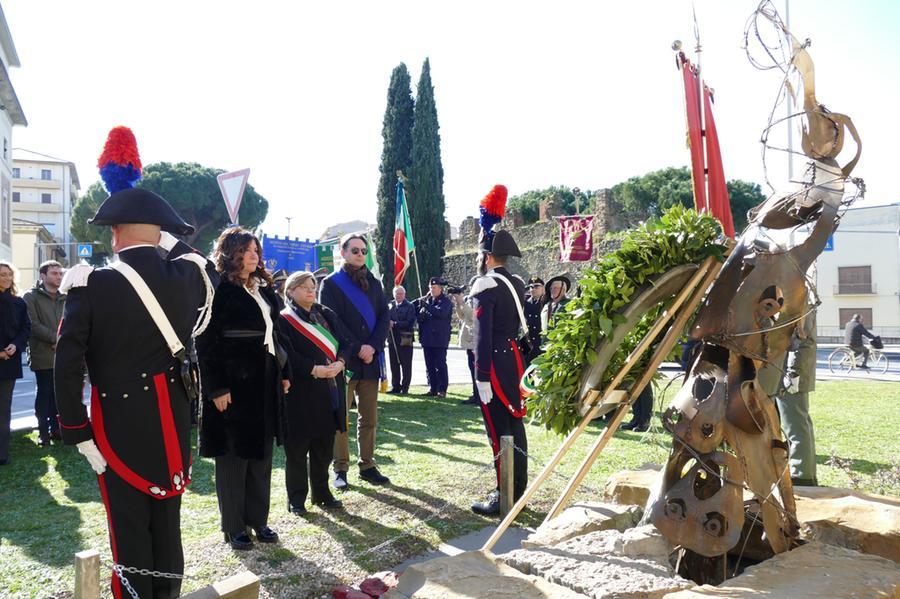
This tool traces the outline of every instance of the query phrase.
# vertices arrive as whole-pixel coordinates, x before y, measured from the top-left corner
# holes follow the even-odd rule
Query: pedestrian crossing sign
[[[77,252],[78,258],[88,258],[92,257],[92,244],[78,244]]]

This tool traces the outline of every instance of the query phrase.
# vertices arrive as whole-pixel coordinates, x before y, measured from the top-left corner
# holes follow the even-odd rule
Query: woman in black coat
[[[348,359],[358,353],[359,347],[351,340],[351,336],[332,310],[316,302],[316,282],[312,272],[298,272],[290,275],[285,284],[285,307],[276,325],[285,340],[292,374],[292,389],[286,409],[286,436],[284,445],[286,456],[286,481],[289,511],[298,515],[306,512],[305,501],[311,487],[312,503],[325,508],[339,509],[343,504],[334,498],[328,486],[328,467],[332,460],[335,433],[347,431],[345,399],[345,365]]]
[[[222,279],[213,298],[211,323],[197,341],[203,396],[200,431],[200,455],[216,458],[216,484],[224,536],[234,549],[245,550],[254,546],[247,530],[252,528],[259,542],[275,543],[279,536],[268,527],[273,440],[282,441],[281,426],[284,396],[289,386],[289,369],[275,325],[281,306],[270,276],[264,269],[259,241],[253,234],[238,227],[230,227],[218,237],[213,257]]]
[[[0,467],[9,463],[9,450],[12,396],[16,380],[22,378],[22,353],[30,335],[31,325],[24,300],[18,296],[15,281],[16,272],[13,264],[0,260]]]

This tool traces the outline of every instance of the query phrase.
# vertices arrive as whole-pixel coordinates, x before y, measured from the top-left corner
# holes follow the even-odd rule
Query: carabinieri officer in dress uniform
[[[471,293],[474,302],[476,347],[475,354],[476,384],[482,404],[482,411],[493,454],[497,473],[498,487],[489,494],[486,500],[472,505],[473,512],[483,515],[498,515],[500,511],[499,491],[499,468],[500,436],[513,435],[516,447],[527,453],[527,440],[523,420],[526,410],[519,383],[524,372],[526,357],[522,355],[517,343],[521,327],[520,309],[525,290],[522,280],[511,275],[505,267],[508,257],[522,257],[517,244],[509,232],[491,230],[502,219],[505,208],[507,189],[497,184],[481,202],[479,272],[483,275],[474,282]],[[516,450],[514,460],[514,498],[518,499],[527,488],[527,456]]]
[[[195,228],[184,222],[164,199],[149,191],[131,187],[140,177],[141,164],[132,132],[123,126],[112,129],[100,160],[101,176],[111,194],[89,223],[112,226],[112,247],[121,262],[98,270],[84,264],[73,267],[65,276],[61,289],[68,295],[56,350],[55,385],[63,442],[76,446],[97,473],[102,501],[106,507],[113,561],[127,568],[124,577],[140,598],[178,597],[181,580],[136,574],[131,568],[178,574],[183,572],[180,520],[180,499],[191,479],[190,422],[191,378],[182,355],[190,349],[191,337],[205,326],[213,288],[209,275],[215,271],[207,260],[170,234],[191,234]],[[166,340],[138,292],[124,273],[141,278],[183,347],[177,359]],[[91,381],[90,419],[82,401],[85,362]],[[112,580],[113,596],[122,598],[125,582],[114,572]],[[157,246],[169,251],[163,260]]]

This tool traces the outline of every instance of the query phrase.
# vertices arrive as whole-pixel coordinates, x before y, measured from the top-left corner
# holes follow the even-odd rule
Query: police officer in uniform
[[[545,303],[544,290],[544,281],[538,276],[532,276],[528,281],[527,287],[528,293],[523,307],[526,320],[528,327],[528,334],[531,344],[531,353],[528,357],[529,362],[542,353],[540,348],[542,341],[542,333],[541,314]]]
[[[519,385],[525,366],[525,358],[520,351],[516,340],[520,337],[521,322],[517,302],[521,302],[525,291],[524,283],[505,268],[508,257],[522,257],[517,245],[509,231],[493,231],[482,224],[479,260],[479,271],[483,275],[474,282],[471,294],[474,302],[476,347],[475,352],[476,385],[478,389],[486,429],[494,456],[499,456],[501,436],[512,435],[517,449],[514,458],[514,496],[517,500],[527,488],[527,456],[527,440],[523,420],[527,409]],[[472,510],[480,515],[494,516],[500,513],[499,489],[499,459],[494,462],[497,474],[498,488],[490,492],[486,500],[472,505]],[[496,186],[489,195],[499,193],[506,194],[506,187]],[[512,285],[513,293],[505,281]]]
[[[184,571],[180,532],[180,499],[191,479],[190,422],[190,375],[182,370],[183,362],[176,359],[137,291],[116,266],[95,269],[79,264],[67,273],[60,289],[68,295],[57,344],[55,367],[55,388],[63,441],[76,446],[97,473],[102,501],[106,507],[113,561],[125,567],[180,574]],[[149,191],[130,187],[140,176],[140,161],[131,131],[121,126],[112,130],[101,160],[101,174],[111,194],[89,223],[112,227],[112,250],[144,281],[185,349],[190,347],[192,333],[203,327],[212,294],[212,264],[170,234],[192,234],[194,227],[184,222],[164,199]],[[178,597],[181,585],[180,579],[146,576],[125,570],[124,577],[140,598]],[[92,383],[90,419],[82,401],[85,362]],[[124,583],[115,572],[112,579],[113,596],[123,597]],[[164,260],[157,246],[169,251]]]

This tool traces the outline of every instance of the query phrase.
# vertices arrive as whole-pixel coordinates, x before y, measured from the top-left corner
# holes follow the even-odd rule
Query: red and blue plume
[[[480,201],[480,215],[479,222],[484,236],[493,237],[493,228],[496,224],[500,223],[505,213],[507,198],[507,188],[503,185],[498,184],[494,186],[486,196]]]
[[[126,189],[133,188],[141,177],[142,167],[134,134],[129,128],[122,126],[116,126],[109,133],[103,151],[97,162],[101,177],[107,190],[111,194]]]

